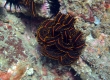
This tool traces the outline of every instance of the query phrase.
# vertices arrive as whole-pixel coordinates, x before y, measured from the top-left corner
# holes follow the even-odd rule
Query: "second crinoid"
[[[83,38],[83,33],[80,31],[75,29],[74,27],[75,19],[74,17],[69,15],[70,14],[65,14],[67,15],[60,13],[59,12],[53,20],[47,20],[43,22],[40,26],[37,31],[37,39],[39,43],[42,47],[43,53],[42,53],[43,55],[55,60],[57,60],[60,64],[65,65],[69,65],[75,62],[79,57],[85,45],[85,40]]]
[[[15,12],[18,7],[21,11],[21,8],[19,7],[23,6],[29,8],[30,12],[34,18],[36,15],[36,8],[34,0],[6,0],[6,2],[4,6],[6,9],[6,7],[9,3],[10,7],[10,12],[11,10],[12,5],[14,5],[15,10]]]

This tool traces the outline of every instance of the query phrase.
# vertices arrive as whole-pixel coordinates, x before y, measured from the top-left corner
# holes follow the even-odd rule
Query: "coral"
[[[75,21],[74,17],[70,16],[69,14],[65,15],[60,13],[58,13],[56,17],[55,16],[54,20],[47,20],[42,23],[37,31],[37,39],[40,45],[41,45],[44,52],[43,53],[44,55],[51,58],[60,61],[58,62],[64,65],[68,65],[74,62],[78,59],[80,54],[81,54],[81,52],[85,45],[85,40],[83,38],[83,33],[80,31],[75,29],[74,26]]]
[[[54,1],[55,0],[44,0],[43,6],[42,4],[40,11],[41,9],[41,13],[38,15],[41,15],[43,17],[51,17],[56,16],[60,9],[60,4],[58,0]]]
[[[27,68],[26,63],[26,61],[24,64],[24,61],[20,61],[22,62],[19,62],[16,64],[11,67],[13,68],[9,68],[7,72],[0,71],[0,79],[5,80],[21,80],[21,79],[25,72]]]
[[[30,76],[34,74],[34,69],[32,68],[28,68],[30,69],[26,70],[26,74]]]
[[[0,71],[0,79],[3,80],[10,80],[11,74],[7,72]]]
[[[104,5],[106,9],[110,8],[110,3],[106,3],[105,1]]]
[[[81,16],[85,21],[89,21],[89,22],[93,23],[95,19],[94,18],[93,13],[89,5],[87,5],[88,12],[89,16],[89,18],[85,18],[87,17],[83,14],[81,14]]]
[[[8,68],[8,64],[9,60],[7,59],[2,55],[0,55],[0,69],[4,69]]]
[[[48,4],[47,0],[45,0],[45,1],[40,10],[41,10],[41,13],[43,17],[49,17],[50,16],[50,12],[48,11],[50,11],[49,6],[49,2]]]
[[[0,27],[3,26],[3,22],[1,20],[0,23]]]
[[[108,75],[109,75],[110,71],[108,70],[110,67],[109,65],[110,63],[109,64],[110,59],[108,57],[110,56],[108,48],[109,45],[108,38],[109,40],[108,35],[104,34],[105,33],[100,33],[99,37],[91,39],[92,40],[88,42],[87,45],[87,46],[84,52],[81,56],[82,60],[81,64],[79,65],[84,69],[80,69],[85,71],[79,71],[78,65],[77,67],[74,66],[75,69],[76,67],[75,71],[77,68],[77,72],[81,72],[81,76],[83,80],[87,79],[87,78],[92,80],[93,79],[99,80],[100,79],[105,79],[109,80],[110,78]],[[86,68],[88,72],[88,76],[86,70]],[[86,65],[85,68],[82,66]],[[80,65],[82,64],[83,62],[83,65]]]
[[[0,64],[3,66],[0,66],[0,69],[3,70],[8,68],[8,66],[12,66],[10,65],[18,61],[17,57],[18,58],[21,59],[22,58],[23,59],[27,57],[27,56],[24,52],[25,48],[24,47],[21,39],[15,36],[14,29],[11,25],[7,24],[3,24],[2,22],[2,25],[0,27]]]
[[[13,71],[12,69],[12,74],[10,78],[12,80],[20,80],[24,74],[26,70],[27,66],[26,67],[26,62],[22,61],[20,62],[18,62],[15,67],[16,67]]]

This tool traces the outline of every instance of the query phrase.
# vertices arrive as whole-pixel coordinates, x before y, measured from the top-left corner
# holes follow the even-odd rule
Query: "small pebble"
[[[101,23],[99,17],[98,19],[95,15],[94,17],[95,19],[94,24],[99,25]]]
[[[30,76],[34,74],[34,69],[33,68],[29,68],[26,72],[28,76]]]
[[[94,40],[94,39],[90,33],[86,38],[87,43],[88,42]]]

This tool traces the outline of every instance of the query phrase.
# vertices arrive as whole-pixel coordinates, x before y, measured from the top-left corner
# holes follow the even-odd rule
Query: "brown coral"
[[[74,28],[75,18],[69,15],[70,14],[65,15],[65,14],[58,13],[56,17],[52,20],[47,20],[42,23],[37,31],[37,39],[39,43],[42,47],[44,52],[43,51],[43,55],[44,55],[52,59],[60,61],[58,62],[64,65],[69,65],[74,62],[78,59],[84,46],[85,46],[85,40],[83,39],[82,38],[83,33],[81,31],[77,30]]]

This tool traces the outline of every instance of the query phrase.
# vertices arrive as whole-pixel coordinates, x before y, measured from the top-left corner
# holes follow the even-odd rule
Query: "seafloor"
[[[59,0],[61,7],[60,11],[63,13],[67,14],[68,13],[77,18],[77,20],[74,26],[78,29],[82,31],[84,33],[86,40],[86,46],[84,50],[76,63],[72,64],[69,66],[56,65],[51,61],[53,60],[46,59],[40,52],[39,45],[36,39],[35,34],[37,29],[42,22],[46,20],[48,15],[45,10],[47,9],[41,6],[44,5],[43,0],[34,0],[36,4],[42,5],[37,7],[43,12],[40,12],[36,18],[32,18],[29,12],[25,12],[26,8],[21,14],[18,10],[18,12],[14,12],[14,10],[10,11],[9,10],[9,4],[6,10],[4,7],[5,0],[0,0],[0,80],[110,80],[110,0],[64,0]]]

